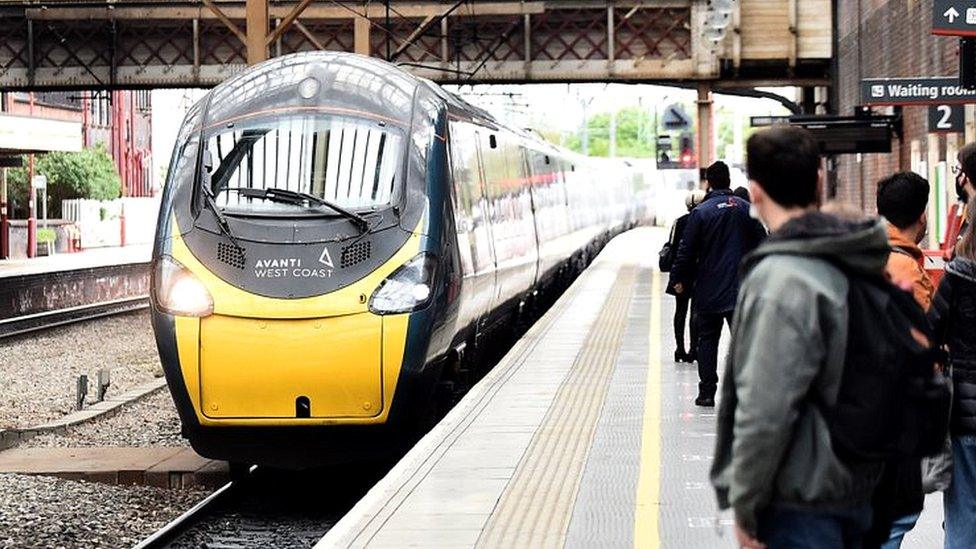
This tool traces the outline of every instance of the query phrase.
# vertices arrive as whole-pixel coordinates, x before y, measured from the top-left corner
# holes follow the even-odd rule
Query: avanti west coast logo
[[[335,267],[328,247],[324,247],[318,259],[318,265],[310,266],[303,265],[302,258],[290,257],[278,257],[258,259],[255,264],[254,273],[256,278],[331,278]]]

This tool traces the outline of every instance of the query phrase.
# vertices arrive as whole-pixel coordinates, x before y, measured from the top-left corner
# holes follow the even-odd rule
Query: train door
[[[554,216],[553,189],[553,172],[550,167],[551,159],[542,152],[525,148],[525,160],[529,170],[530,192],[538,252],[538,257],[536,271],[536,282],[545,277],[554,265],[553,258],[557,252],[555,248],[559,243],[555,240],[558,236]]]
[[[487,134],[487,145],[482,145],[482,156],[488,195],[493,239],[495,247],[497,266],[495,309],[507,309],[499,313],[506,313],[511,306],[517,305],[521,296],[531,288],[534,281],[537,256],[537,249],[529,191],[521,149],[519,145],[509,133]]]
[[[536,174],[530,162],[533,154],[537,156],[540,154],[524,146],[519,146],[518,150],[522,168],[519,179],[522,183],[523,203],[523,230],[532,236],[524,238],[524,246],[534,250],[534,257],[528,269],[530,273],[530,285],[534,287],[542,274],[540,270],[540,266],[542,251],[542,243],[547,239],[544,235],[544,226],[540,232],[540,221],[545,225],[545,200],[537,201],[536,189],[545,190],[542,173]]]
[[[483,234],[482,250],[487,254],[485,264],[486,268],[491,272],[485,276],[490,282],[486,284],[484,293],[486,304],[479,323],[480,328],[489,318],[498,289],[498,254],[495,244],[494,227],[491,220],[489,191],[485,174],[482,144],[482,132],[475,130],[471,141],[474,145],[477,158],[478,174],[478,209],[484,229]]]
[[[496,264],[484,186],[484,181],[478,144],[478,133],[472,125],[461,122],[451,123],[451,146],[452,176],[456,198],[455,207],[456,235],[463,272],[463,296],[459,321],[464,326],[480,324],[489,310],[495,290]]]

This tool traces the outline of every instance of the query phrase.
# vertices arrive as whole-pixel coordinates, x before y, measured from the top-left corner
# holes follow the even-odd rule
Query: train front
[[[444,170],[443,108],[427,86],[385,63],[350,54],[317,52],[282,57],[260,65],[214,88],[186,117],[173,154],[157,230],[152,279],[153,323],[162,364],[187,437],[200,455],[234,462],[297,466],[368,457],[382,451],[409,427],[428,394],[427,365],[444,298],[439,281],[449,276],[440,259],[442,231],[436,214]]]

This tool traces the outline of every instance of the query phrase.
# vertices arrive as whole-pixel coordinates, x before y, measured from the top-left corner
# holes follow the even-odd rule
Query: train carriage
[[[527,314],[537,296],[573,277],[612,235],[648,219],[647,186],[639,172],[620,160],[595,161],[554,147],[531,133],[509,128],[430,82],[415,77],[383,61],[346,53],[306,52],[269,60],[215,87],[186,115],[172,158],[157,229],[152,280],[153,325],[167,380],[187,438],[201,455],[230,461],[294,467],[381,456],[404,445],[430,412],[436,390],[447,381],[453,366],[483,345],[494,329]]]

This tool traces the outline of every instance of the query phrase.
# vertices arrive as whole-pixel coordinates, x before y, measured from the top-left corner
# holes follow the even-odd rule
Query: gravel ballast
[[[206,495],[203,490],[171,490],[140,486],[124,487],[46,477],[11,474],[0,474],[0,547],[5,549],[50,547],[79,548],[119,548],[132,546],[178,516]]]
[[[164,388],[136,402],[125,406],[112,416],[99,418],[70,429],[67,434],[47,434],[39,435],[20,444],[20,448],[35,447],[72,447],[133,446],[184,447],[189,444],[180,434],[180,422],[168,390]]]
[[[62,416],[74,410],[77,377],[83,373],[89,376],[89,403],[94,402],[96,371],[101,368],[111,369],[111,384],[107,395],[118,394],[162,375],[149,318],[149,311],[138,311],[79,323],[0,341],[0,376],[3,380],[3,390],[0,395],[0,428],[22,428],[31,427]]]

